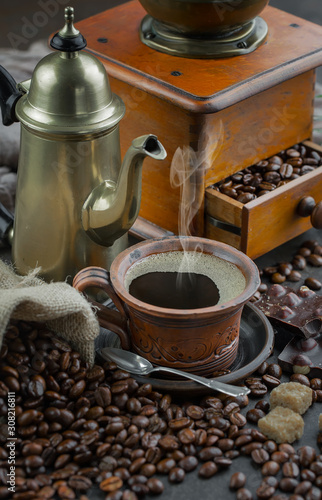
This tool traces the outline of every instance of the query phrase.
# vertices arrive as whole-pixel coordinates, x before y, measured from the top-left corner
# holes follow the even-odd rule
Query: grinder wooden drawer
[[[273,191],[250,202],[243,204],[221,193],[210,187],[205,190],[205,209],[206,217],[205,236],[209,238],[227,243],[239,249],[254,259],[294,237],[304,232],[312,227],[310,217],[303,218],[297,214],[297,207],[300,200],[305,196],[312,196],[317,204],[322,198],[322,165],[313,171],[278,188]],[[322,153],[322,147],[308,141],[304,144],[310,148]]]

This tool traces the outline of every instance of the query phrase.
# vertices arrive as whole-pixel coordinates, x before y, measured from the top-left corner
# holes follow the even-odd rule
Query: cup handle
[[[80,292],[84,292],[91,287],[96,287],[105,291],[109,296],[118,310],[118,312],[105,306],[94,300],[87,298],[97,309],[97,313],[100,325],[102,327],[110,330],[118,335],[120,339],[122,348],[130,351],[131,343],[128,327],[128,319],[122,302],[115,291],[110,280],[109,272],[102,268],[91,266],[83,269],[77,273],[73,280],[73,287]]]

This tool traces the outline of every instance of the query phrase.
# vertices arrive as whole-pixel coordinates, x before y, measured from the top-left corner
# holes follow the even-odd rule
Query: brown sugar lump
[[[319,416],[319,431],[322,431],[322,412]]]
[[[304,422],[302,417],[296,412],[288,408],[280,406],[276,406],[274,409],[258,421],[258,426],[261,432],[269,439],[274,440],[277,444],[286,443],[292,443],[296,440],[302,437],[304,428]]]
[[[286,383],[282,383],[271,391],[270,400],[270,408],[271,410],[278,406],[282,406],[288,408],[301,415],[305,413],[312,403],[312,390],[311,388],[297,382],[290,382]]]

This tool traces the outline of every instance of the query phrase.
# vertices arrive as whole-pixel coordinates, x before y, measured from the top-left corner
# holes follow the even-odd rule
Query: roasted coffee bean
[[[312,253],[310,249],[304,246],[303,246],[298,250],[298,254],[301,255],[306,258],[307,257]]]
[[[183,418],[178,418],[170,420],[168,423],[169,428],[175,431],[177,431],[189,426],[191,422],[189,418],[185,417],[181,417]]]
[[[141,473],[145,476],[149,478],[149,477],[153,476],[156,472],[156,466],[152,464],[148,463],[144,463],[146,464],[143,464],[140,470]]]
[[[300,273],[298,271],[294,270],[292,270],[288,277],[288,280],[292,282],[296,282],[300,281],[302,277]]]
[[[316,476],[314,472],[307,468],[301,470],[300,476],[302,480],[307,480],[311,482],[314,482],[316,478]]]
[[[256,464],[261,465],[268,461],[270,457],[268,452],[263,448],[258,448],[260,449],[256,449],[251,452],[251,456],[253,460]]]
[[[321,378],[315,378],[310,380],[310,387],[314,390],[318,390],[322,389],[322,382]]]
[[[270,170],[263,175],[264,182],[266,182],[276,184],[281,180],[281,175],[277,172],[279,171]],[[293,173],[293,168],[292,171],[291,173]],[[278,170],[280,171],[280,167]]]
[[[179,431],[178,436],[180,442],[184,444],[195,443],[196,441],[196,432],[193,430],[189,428],[186,428]]]
[[[164,490],[164,485],[160,479],[155,478],[151,478],[146,482],[150,494],[157,495],[161,494]]]
[[[264,413],[268,413],[269,409],[270,409],[270,405],[268,401],[266,400],[259,400],[255,405],[255,409],[258,409],[264,412]]]
[[[265,384],[268,388],[272,389],[276,387],[281,383],[279,379],[267,373],[268,374],[263,375],[262,379]]]
[[[322,286],[322,284],[318,279],[310,277],[308,277],[304,282],[305,285],[312,290],[320,290]]]
[[[311,470],[316,474],[314,475],[318,476],[322,475],[322,461],[316,461],[318,460],[314,461],[310,464],[310,470]]]
[[[148,478],[141,474],[134,474],[136,475],[132,475],[128,481],[128,485],[131,487],[135,484],[146,484],[148,480]]]
[[[271,267],[265,267],[263,270],[264,274],[268,275],[266,276],[271,276],[275,273],[277,272],[277,267],[273,266],[269,266]],[[266,362],[263,362],[261,366],[264,365],[264,366],[269,364],[265,361]]]
[[[120,500],[134,500],[138,500],[138,497],[136,493],[135,492],[128,489],[126,489],[125,491],[124,489],[123,495],[120,491],[121,495]],[[119,500],[117,497],[117,499],[111,498],[111,499],[107,496],[105,500]]]
[[[269,365],[267,361],[264,361],[259,367],[257,370],[257,371],[260,375],[264,375],[267,371]]]
[[[240,428],[244,426],[246,423],[246,417],[240,413],[238,412],[237,412],[230,415],[229,419],[232,425],[235,425]]]
[[[70,388],[69,393],[69,398],[74,399],[78,398],[83,392],[85,390],[86,384],[85,380],[80,380],[77,382]]]
[[[126,499],[129,500],[138,500],[138,499],[137,495],[133,492],[129,490],[125,490],[123,493],[121,490],[116,490],[116,491],[108,493],[105,498],[105,500],[124,500],[125,498],[124,494],[125,492],[129,492],[130,494],[130,496],[126,496]],[[90,499],[86,496],[82,495],[80,498],[80,500],[88,500]]]
[[[289,457],[288,453],[281,451],[276,451],[271,454],[271,460],[275,461],[281,464],[282,464],[288,461]]]
[[[43,396],[46,389],[46,383],[44,379],[41,375],[35,375],[28,384],[27,389],[30,396],[35,398]]]
[[[322,402],[322,390],[315,390],[316,397],[316,401],[318,402]]]
[[[233,449],[234,445],[234,440],[227,438],[221,438],[223,439],[219,439],[216,444],[217,444],[218,448],[224,452]]]
[[[158,463],[162,456],[162,453],[160,448],[158,447],[152,447],[147,450],[145,456],[147,460],[148,463],[151,463],[155,465]]]
[[[246,482],[246,477],[244,473],[240,472],[237,472],[233,473],[230,479],[230,483],[229,484],[230,488],[235,490],[240,488],[244,487],[244,486]]]
[[[257,424],[258,420],[264,417],[266,414],[264,411],[258,408],[253,408],[255,409],[250,409],[246,414],[246,418],[248,422],[250,422],[254,424]]]
[[[322,256],[314,254],[312,254],[307,257],[307,262],[313,266],[317,267],[321,267],[322,265]]]
[[[44,461],[42,457],[38,455],[30,455],[24,459],[24,463],[26,467],[34,468],[38,468],[42,466],[44,463]]]
[[[235,440],[235,445],[237,448],[242,447],[248,444],[253,441],[253,439],[251,435],[240,435],[242,436],[238,436]]]
[[[293,492],[298,484],[299,482],[295,478],[287,477],[283,477],[279,482],[279,487],[282,491],[287,492]]]
[[[312,486],[312,487],[307,493],[305,498],[307,499],[305,500],[321,500],[321,492],[320,488],[316,487],[317,486]]]
[[[172,451],[179,448],[179,441],[177,437],[175,436],[170,435],[166,435],[159,439],[158,444],[161,448],[167,451]]]
[[[178,462],[178,466],[184,470],[185,472],[189,472],[193,470],[197,467],[198,463],[198,461],[196,457],[194,456],[187,456],[183,458]]]
[[[230,450],[224,453],[224,456],[230,460],[232,460],[238,457],[239,455],[240,457],[240,452],[238,450],[234,449],[232,450]]]
[[[322,253],[322,245],[316,245],[313,250],[313,253],[317,255],[320,255],[321,257]]]
[[[288,443],[280,443],[278,447],[279,451],[282,451],[288,454],[290,457],[296,455],[296,451],[294,447],[290,444]]]
[[[185,476],[185,472],[182,468],[178,467],[174,467],[169,471],[168,478],[169,482],[174,483],[180,483],[184,480]]]
[[[304,270],[306,266],[306,260],[303,256],[299,255],[295,255],[295,256],[292,261],[292,264],[295,269],[300,270]]]
[[[122,487],[123,483],[122,479],[116,476],[112,476],[108,478],[103,480],[99,485],[100,489],[105,492],[111,492],[119,489]]]
[[[267,461],[267,462],[262,465],[262,467],[261,471],[263,476],[274,476],[279,472],[280,468],[279,462],[278,464],[277,462],[270,460]]]
[[[261,293],[266,293],[268,289],[268,287],[266,283],[261,283],[258,288],[258,291]]]
[[[244,455],[251,455],[252,451],[259,449],[263,447],[263,445],[262,443],[253,441],[245,445],[240,448],[240,452]]]
[[[281,272],[275,272],[271,277],[271,281],[276,284],[280,284],[286,281],[286,276],[285,275],[280,273]]]
[[[260,182],[259,189],[262,191],[270,192],[276,188],[277,187],[273,184],[269,182],[262,182],[261,184]]]
[[[276,442],[272,440],[268,440],[263,443],[263,448],[270,454],[271,454],[277,451],[278,448]]]
[[[290,381],[299,383],[308,387],[310,387],[310,381],[308,377],[303,374],[297,373],[291,374]]]
[[[199,477],[205,478],[209,478],[215,475],[218,471],[218,466],[212,461],[208,461],[204,463],[203,463],[198,472]]]
[[[282,179],[289,179],[291,176],[293,172],[293,168],[292,164],[288,163],[285,163],[281,165],[279,172]]]
[[[271,157],[267,160],[269,164],[274,164],[281,165],[283,162],[282,158],[280,156],[276,155],[275,155]],[[261,163],[263,163],[262,161]]]
[[[206,447],[199,451],[199,457],[201,461],[208,461],[216,457],[218,457],[222,456],[222,451],[217,447]]]
[[[43,450],[43,446],[42,445],[35,442],[32,442],[25,444],[22,449],[21,452],[23,456],[34,455],[39,455],[41,454]]]
[[[236,492],[236,500],[253,500],[253,496],[250,490],[246,488],[242,487],[244,488],[239,488]]]
[[[78,442],[72,439],[68,439],[63,441],[57,446],[56,451],[60,454],[69,453],[75,449],[78,444]]]
[[[301,495],[305,497],[306,493],[311,489],[312,485],[313,484],[309,481],[302,481],[296,486],[294,490],[294,494],[299,495]]]
[[[275,488],[272,486],[271,486],[264,482],[262,482],[258,488],[257,487],[256,494],[258,499],[264,500],[272,498],[272,496],[275,492]]]
[[[199,420],[203,418],[204,416],[204,409],[199,406],[193,405],[191,405],[187,407],[186,411],[186,415],[192,419],[195,420]]]
[[[134,460],[129,468],[129,472],[132,474],[134,474],[138,473],[142,466],[143,465],[146,463],[146,459],[145,457],[141,457]]]
[[[297,478],[298,477],[300,472],[299,468],[297,464],[293,462],[287,462],[283,464],[282,468],[282,472],[285,477]]]
[[[157,470],[157,472],[161,474],[168,474],[170,470],[176,466],[176,462],[173,459],[169,458],[165,458],[161,460],[156,464]]]
[[[72,475],[68,480],[68,484],[72,489],[82,491],[86,491],[90,489],[92,485],[92,481],[87,477],[80,475]]]
[[[282,375],[282,370],[279,364],[275,363],[270,363],[268,366],[267,370],[267,374],[268,374],[276,378],[280,379]]]
[[[237,202],[238,201],[241,203],[245,204],[249,202],[254,200],[256,197],[254,194],[246,192],[242,192],[244,193],[239,194],[237,198]]]
[[[140,483],[136,483],[131,486],[131,490],[136,493],[138,497],[143,497],[149,493],[149,489],[147,485],[145,484]]]

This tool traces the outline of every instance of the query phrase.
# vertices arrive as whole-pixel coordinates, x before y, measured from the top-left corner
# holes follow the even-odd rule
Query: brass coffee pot
[[[90,265],[97,265],[108,268],[117,253],[123,249],[118,244],[121,238],[135,222],[140,208],[142,163],[146,156],[156,159],[164,159],[166,155],[165,149],[154,135],[146,135],[135,139],[121,162],[119,124],[125,112],[123,101],[112,93],[104,66],[94,57],[82,50],[86,45],[86,41],[73,24],[74,9],[68,6],[65,10],[65,27],[52,38],[50,45],[57,50],[43,58],[36,67],[31,79],[18,85],[4,68],[0,68],[0,101],[4,124],[9,125],[15,121],[21,121],[21,144],[19,160],[12,256],[17,270],[23,275],[36,266],[41,266],[41,275],[48,280],[64,280],[68,277],[72,278],[81,268]]]

